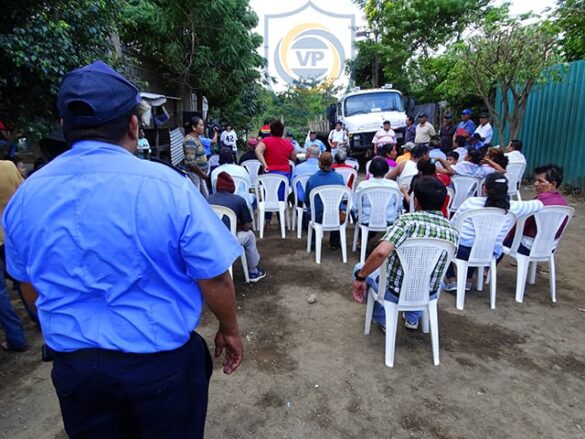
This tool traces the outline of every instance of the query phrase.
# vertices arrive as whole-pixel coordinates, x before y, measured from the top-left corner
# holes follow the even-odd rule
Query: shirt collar
[[[121,146],[101,141],[93,140],[81,140],[73,144],[72,149],[76,151],[82,151],[97,150],[114,152],[115,153],[128,154],[133,155],[127,150]]]

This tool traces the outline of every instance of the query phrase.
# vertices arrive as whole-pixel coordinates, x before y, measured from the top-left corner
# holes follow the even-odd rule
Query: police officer
[[[212,364],[206,342],[194,331],[200,319],[203,299],[220,322],[215,341],[215,356],[225,353],[223,372],[230,375],[242,362],[243,350],[236,317],[234,288],[228,269],[242,250],[189,180],[172,168],[135,158],[139,129],[136,111],[140,98],[137,88],[103,62],[99,61],[66,74],[62,82],[58,99],[65,139],[73,147],[36,173],[22,185],[7,207],[4,218],[8,271],[19,281],[31,283],[38,293],[36,304],[46,344],[55,352],[52,378],[59,400],[66,431],[71,438],[202,438]]]

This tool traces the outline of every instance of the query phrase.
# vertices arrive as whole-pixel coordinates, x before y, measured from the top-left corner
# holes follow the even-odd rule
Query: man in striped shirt
[[[432,177],[421,177],[417,180],[414,190],[416,212],[402,215],[388,230],[378,245],[367,259],[363,266],[356,266],[354,277],[355,279],[352,292],[354,299],[360,303],[364,302],[367,289],[367,283],[375,280],[368,277],[384,263],[388,261],[386,300],[397,302],[404,274],[397,254],[394,250],[402,245],[407,238],[434,238],[446,240],[456,245],[458,238],[457,231],[451,223],[444,218],[440,210],[447,194],[445,186],[439,181]],[[440,259],[434,271],[429,287],[429,294],[433,297],[439,288],[441,280],[439,276],[443,269],[447,259],[446,253]],[[408,329],[417,329],[422,312],[418,311],[405,312],[405,324]],[[377,302],[374,306],[374,321],[385,327],[384,309]]]

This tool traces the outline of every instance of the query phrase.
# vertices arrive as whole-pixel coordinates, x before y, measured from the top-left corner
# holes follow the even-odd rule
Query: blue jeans
[[[10,301],[6,284],[2,262],[0,260],[0,323],[5,333],[6,341],[9,347],[16,349],[24,348],[27,344],[22,324],[15,312]]]
[[[382,305],[375,301],[373,312],[373,320],[380,325],[386,327],[385,315],[385,311]],[[405,317],[408,322],[414,324],[418,323],[422,315],[422,311],[405,311]],[[366,279],[367,286],[371,287],[377,291],[378,289],[378,285],[377,278],[375,278],[370,275]],[[385,300],[389,301],[393,303],[398,303],[399,296],[386,290],[385,296]],[[364,265],[362,263],[358,263],[354,268],[354,274]],[[435,293],[430,293],[430,299],[435,299],[438,295]]]

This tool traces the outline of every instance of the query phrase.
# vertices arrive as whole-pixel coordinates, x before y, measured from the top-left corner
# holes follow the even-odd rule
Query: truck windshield
[[[404,111],[402,99],[401,95],[396,92],[379,92],[375,93],[361,94],[346,98],[344,106],[345,106],[345,116],[347,117],[359,114],[366,114],[374,112],[395,111],[402,112]]]

